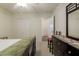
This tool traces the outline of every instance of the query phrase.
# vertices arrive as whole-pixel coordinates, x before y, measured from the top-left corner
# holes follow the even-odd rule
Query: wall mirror
[[[70,3],[70,4],[66,6],[66,35],[69,39],[70,38],[74,39],[79,40],[79,4],[77,3]]]

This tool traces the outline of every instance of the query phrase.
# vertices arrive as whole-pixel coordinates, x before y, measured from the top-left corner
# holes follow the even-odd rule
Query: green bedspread
[[[27,38],[29,39],[23,39],[19,41],[11,46],[0,52],[0,56],[21,56],[24,52],[25,50],[31,42],[32,40],[32,38]]]

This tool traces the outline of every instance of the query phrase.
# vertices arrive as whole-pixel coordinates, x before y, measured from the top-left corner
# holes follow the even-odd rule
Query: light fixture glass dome
[[[17,6],[26,7],[27,7],[27,4],[25,3],[18,3],[20,2],[16,3]]]

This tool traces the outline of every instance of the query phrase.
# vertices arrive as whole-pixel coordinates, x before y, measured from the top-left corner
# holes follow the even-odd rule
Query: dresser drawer
[[[79,50],[69,45],[68,44],[67,54],[71,56],[79,56]]]

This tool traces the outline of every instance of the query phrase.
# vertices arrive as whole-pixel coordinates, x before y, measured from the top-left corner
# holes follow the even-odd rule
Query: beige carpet
[[[38,50],[36,52],[36,56],[53,56],[49,51],[47,43],[47,41],[41,41],[38,46]]]

